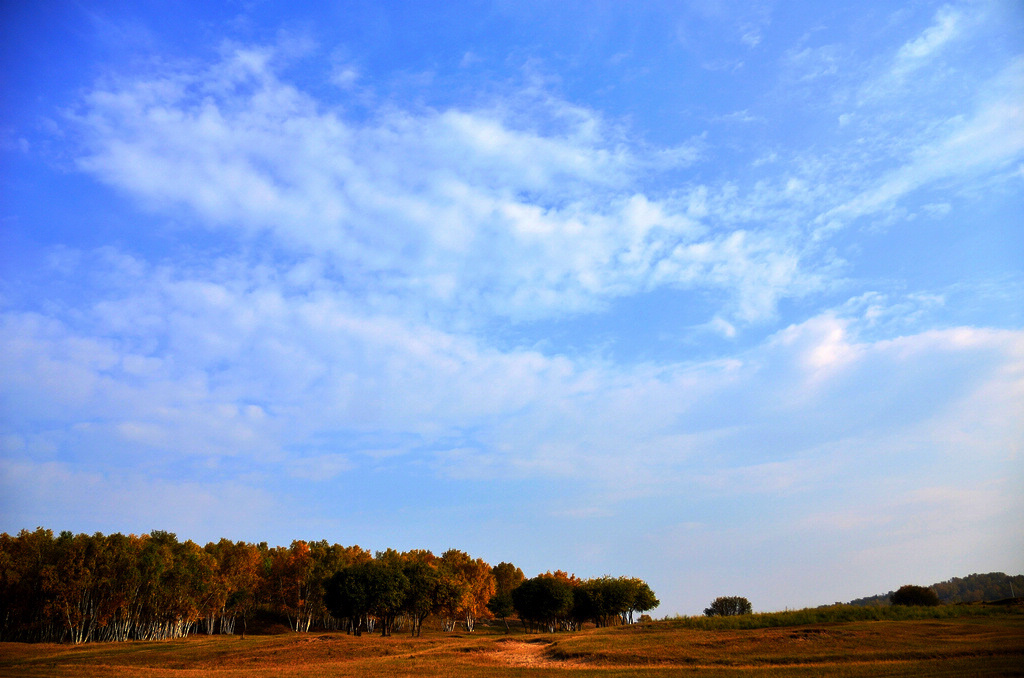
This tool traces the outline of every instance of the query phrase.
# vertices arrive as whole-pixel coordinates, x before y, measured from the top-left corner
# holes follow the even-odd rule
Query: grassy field
[[[171,676],[175,677],[222,676],[468,676],[663,676],[696,673],[708,676],[1024,676],[1024,613],[1007,610],[932,619],[828,622],[787,626],[763,623],[761,628],[694,628],[687,618],[563,634],[504,634],[500,628],[483,628],[472,634],[425,632],[423,638],[362,636],[357,638],[340,633],[234,637],[229,636],[195,637],[178,641],[69,645],[0,643],[0,676]]]

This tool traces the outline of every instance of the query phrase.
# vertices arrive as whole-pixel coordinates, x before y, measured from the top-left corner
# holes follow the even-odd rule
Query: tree
[[[345,628],[351,633],[372,632],[377,624],[385,637],[410,619],[413,635],[420,635],[425,618],[442,613],[447,631],[461,621],[470,632],[479,616],[501,616],[508,632],[508,617],[518,612],[525,624],[543,625],[550,631],[578,628],[584,619],[603,624],[632,622],[633,613],[657,606],[657,600],[643,580],[605,577],[584,582],[559,570],[528,580],[511,562],[494,566],[453,548],[437,558],[430,551],[379,551],[375,557],[357,546],[345,547],[323,541],[293,541],[289,548],[220,540],[202,547],[191,541],[179,542],[174,533],[156,530],[140,536],[59,533],[41,528],[12,535],[0,533],[0,641],[63,642],[81,643],[180,638],[194,632],[231,634],[239,617],[245,634],[246,616],[256,611],[279,614],[296,631]]]
[[[554,632],[561,621],[570,618],[574,601],[573,587],[568,579],[550,575],[536,577],[525,581],[512,591],[512,599],[514,608],[523,621],[545,626],[549,632]]]
[[[317,583],[314,575],[315,561],[308,543],[301,540],[295,540],[288,549],[277,547],[271,551],[271,581],[270,598],[279,611],[285,615],[292,630],[299,632],[305,632],[309,630],[316,613],[316,604],[312,596]]]
[[[910,606],[936,606],[941,604],[937,594],[932,589],[924,587],[912,585],[904,585],[895,592],[890,595],[890,601],[893,605]]]
[[[511,594],[511,591],[525,580],[525,576],[521,569],[508,562],[502,562],[492,568],[492,574],[495,580],[495,594]]]
[[[704,610],[705,616],[733,616],[746,614],[750,614],[752,610],[751,604],[745,597],[731,596],[716,598],[709,607]]]
[[[329,578],[325,585],[324,603],[331,615],[340,620],[348,620],[346,631],[360,637],[364,618],[368,615],[373,605],[370,569],[374,567],[373,562],[362,562],[342,568]]]
[[[438,605],[437,599],[439,578],[439,574],[435,563],[436,559],[430,551],[411,551],[403,555],[403,571],[409,583],[406,598],[403,604],[403,609],[409,616],[411,620],[411,634],[416,637],[421,635],[423,621],[437,611]]]
[[[618,622],[630,609],[633,599],[633,590],[628,580],[606,576],[601,578],[585,580],[573,589],[573,617],[577,626],[586,621],[591,621],[598,627],[608,626]]]
[[[626,624],[633,623],[634,613],[647,611],[657,606],[659,602],[650,588],[643,580],[635,578],[605,576],[600,578],[585,580],[574,587],[573,618],[578,626],[586,621],[591,621],[600,627],[619,623]]]
[[[58,559],[54,565],[43,570],[46,590],[52,595],[54,608],[67,629],[73,643],[83,643],[91,637],[97,620],[95,614],[97,602],[95,575],[97,549],[92,539],[84,534],[75,536],[66,531],[60,534],[56,542]]]
[[[331,616],[324,603],[324,585],[333,573],[346,566],[359,562],[366,562],[372,560],[372,554],[358,546],[344,547],[337,544],[329,544],[325,539],[308,543],[313,563],[309,578],[310,583],[307,589],[306,608],[313,624],[318,624],[327,629],[336,630],[340,621]]]
[[[384,552],[378,552],[369,569],[370,612],[376,616],[380,624],[382,637],[391,636],[398,616],[402,611],[407,599],[410,583],[403,570],[401,556],[395,551],[390,549]]]
[[[510,632],[507,618],[515,613],[515,609],[511,593],[497,593],[487,602],[487,609],[495,616],[499,618],[503,621],[505,627],[506,633]]]
[[[214,557],[224,594],[219,612],[218,633],[229,635],[234,633],[237,619],[241,617],[243,628],[243,637],[247,626],[247,616],[258,604],[264,562],[263,553],[258,547],[240,541],[235,543],[227,539],[222,539],[218,542],[208,544],[203,548]],[[207,631],[211,633],[212,624],[208,621]]]
[[[104,538],[97,536],[102,542],[102,554],[97,570],[98,584],[101,590],[99,612],[99,627],[94,638],[101,641],[126,641],[136,632],[141,612],[141,593],[143,586],[139,566],[144,539],[134,535],[126,536],[116,533]]]
[[[439,608],[445,615],[445,630],[451,630],[454,626],[455,620],[459,618],[464,620],[467,632],[472,632],[477,618],[485,614],[488,602],[495,592],[495,580],[489,565],[481,559],[472,559],[468,554],[451,548],[441,556],[438,566],[440,578],[438,590],[439,596]]]
[[[510,563],[502,562],[492,568],[491,572],[495,582],[495,593],[487,603],[487,608],[493,615],[502,619],[507,633],[510,631],[507,618],[515,612],[511,594],[514,589],[526,579],[521,569]]]
[[[633,588],[633,598],[632,603],[628,612],[629,617],[628,622],[633,624],[633,614],[636,612],[643,613],[652,610],[660,605],[660,601],[656,597],[653,591],[645,581],[637,578],[633,578],[629,580]]]
[[[469,587],[469,594],[461,611],[461,615],[464,619],[467,632],[473,632],[476,620],[481,617],[486,617],[489,612],[487,605],[497,589],[490,565],[478,557],[465,564],[463,568],[463,574]]]

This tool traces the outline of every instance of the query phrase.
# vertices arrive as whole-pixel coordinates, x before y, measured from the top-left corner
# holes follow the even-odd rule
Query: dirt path
[[[573,668],[581,666],[581,662],[570,660],[554,660],[543,655],[549,644],[545,642],[532,642],[508,640],[497,643],[498,649],[489,656],[496,663],[507,666],[516,667],[545,668]]]

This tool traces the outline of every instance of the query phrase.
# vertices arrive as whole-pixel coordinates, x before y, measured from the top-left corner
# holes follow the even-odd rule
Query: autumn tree
[[[509,630],[507,618],[515,613],[511,592],[524,581],[525,577],[521,569],[508,562],[502,562],[492,568],[492,573],[495,583],[495,592],[487,604],[488,610],[495,616],[503,620],[507,634]]]
[[[311,596],[317,584],[314,575],[315,563],[307,541],[295,540],[288,549],[279,547],[271,551],[270,598],[276,609],[284,615],[293,631],[301,632],[308,631],[313,621],[316,611],[315,601]]]
[[[34,531],[22,530],[15,538],[5,534],[0,537],[0,593],[3,603],[3,611],[0,617],[0,630],[3,640],[33,640],[57,642],[65,632],[65,628],[56,615],[49,594],[44,588],[45,568],[54,563],[56,551],[52,530],[39,528]]]
[[[574,629],[582,616],[584,592],[601,590],[600,605],[586,618],[609,624],[614,614],[631,621],[633,611],[649,609],[658,602],[642,580],[618,578],[584,582],[557,570],[526,581],[521,570],[506,562],[495,567],[454,548],[437,557],[428,551],[380,551],[374,557],[360,548],[319,542],[294,541],[288,548],[221,540],[202,547],[191,541],[180,542],[174,533],[156,530],[147,535],[55,534],[42,528],[12,536],[0,533],[0,640],[71,642],[177,639],[193,632],[232,634],[239,619],[244,633],[247,616],[257,610],[280,614],[295,631],[342,626],[352,634],[379,625],[382,636],[390,635],[409,619],[412,633],[420,636],[424,619],[440,614],[448,631],[460,620],[472,632],[479,618],[492,614],[505,619],[517,611],[523,620],[552,629]]]
[[[219,593],[217,601],[221,606],[213,613],[219,616],[217,627],[218,633],[227,635],[234,634],[238,619],[242,620],[243,636],[247,626],[247,618],[260,602],[260,592],[264,571],[265,560],[262,552],[256,545],[222,539],[218,542],[209,544],[204,548],[214,559],[216,563]],[[212,633],[212,622],[207,619],[207,633]]]
[[[443,553],[437,564],[438,578],[436,591],[437,611],[442,617],[442,631],[452,631],[468,601],[471,594],[469,584],[463,575],[462,566],[468,559],[468,555],[453,549]]]
[[[74,536],[65,530],[57,539],[55,561],[43,568],[43,586],[51,599],[50,604],[66,628],[73,643],[79,644],[91,637],[96,623],[96,611],[98,592],[95,583],[96,549],[92,539],[84,534]]]
[[[143,584],[139,568],[140,557],[145,540],[141,537],[116,533],[104,537],[97,535],[93,538],[100,541],[97,568],[98,585],[101,590],[98,612],[98,626],[94,638],[103,641],[125,641],[131,638],[137,629],[142,611],[141,596]]]

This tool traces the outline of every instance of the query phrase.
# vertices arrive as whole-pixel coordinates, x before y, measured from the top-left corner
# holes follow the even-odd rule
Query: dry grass
[[[363,636],[358,638],[340,634],[295,634],[279,636],[197,637],[177,641],[86,645],[82,646],[0,643],[0,676],[107,676],[121,678],[129,676],[225,676],[425,676],[664,676],[695,672],[710,676],[758,675],[763,676],[985,676],[1024,675],[1024,614],[1008,614],[947,620],[854,622],[743,630],[694,630],[670,621],[568,634],[542,635],[514,633],[510,636],[488,628],[473,634],[425,633],[424,638]]]

